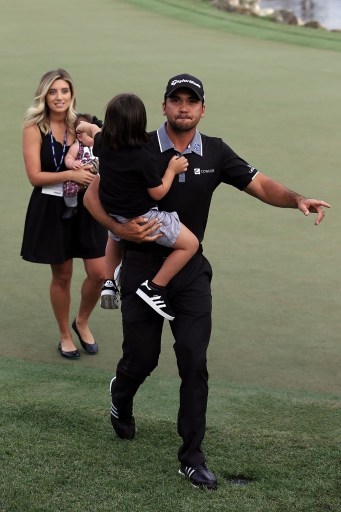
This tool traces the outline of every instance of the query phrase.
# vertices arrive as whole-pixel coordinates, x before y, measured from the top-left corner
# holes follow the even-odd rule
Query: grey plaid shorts
[[[140,216],[147,218],[149,222],[149,220],[156,218],[158,222],[162,223],[162,226],[152,234],[157,234],[161,233],[163,236],[154,241],[161,245],[168,247],[172,247],[176,241],[179,235],[181,229],[181,225],[179,217],[176,212],[171,212],[159,211],[157,207],[150,210],[142,215]],[[116,215],[112,215],[118,222],[123,223],[127,222],[131,220],[121,216]],[[109,236],[116,241],[122,240],[111,232],[109,232]]]

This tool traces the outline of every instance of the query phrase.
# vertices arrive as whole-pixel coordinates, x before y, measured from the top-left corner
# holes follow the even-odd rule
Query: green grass
[[[339,442],[341,413],[338,400],[328,395],[309,393],[288,393],[234,386],[227,387],[225,382],[216,381],[212,384],[205,447],[209,454],[209,464],[215,468],[220,484],[217,492],[198,492],[176,475],[178,467],[174,450],[180,441],[176,433],[177,383],[174,379],[150,378],[139,392],[135,410],[138,428],[137,438],[132,442],[118,440],[112,433],[108,415],[108,391],[109,373],[81,368],[75,364],[68,367],[11,360],[1,360],[1,433],[2,445],[0,471],[1,510],[5,512],[40,511],[107,511],[111,510],[156,512],[201,510],[247,512],[338,511],[340,494]],[[232,482],[239,479],[247,479],[251,482],[243,487]]]
[[[1,5],[0,35],[2,178],[0,193],[1,236],[0,353],[1,418],[0,511],[124,511],[213,510],[244,512],[322,512],[339,510],[339,493],[340,355],[341,305],[339,261],[341,215],[338,188],[340,159],[339,108],[341,99],[340,34],[289,27],[217,11],[204,2],[189,0],[155,1],[85,0],[81,2],[60,0],[56,9],[44,0],[29,2],[14,0]],[[48,298],[49,267],[22,262],[19,255],[24,218],[31,189],[24,170],[21,152],[21,122],[42,73],[59,65],[68,69],[76,81],[79,110],[103,115],[104,106],[115,93],[129,90],[141,95],[147,105],[149,128],[160,126],[162,93],[169,76],[186,71],[202,77],[206,91],[206,115],[199,126],[204,133],[220,136],[249,162],[297,191],[326,200],[334,205],[319,228],[297,212],[270,208],[230,188],[222,186],[215,194],[203,248],[213,266],[214,309],[212,338],[209,350],[210,394],[207,435],[204,449],[221,485],[217,493],[198,493],[176,475],[178,381],[170,331],[166,326],[159,367],[140,390],[135,404],[140,434],[133,443],[120,443],[112,434],[108,420],[108,382],[120,355],[122,339],[120,314],[96,309],[90,323],[100,347],[99,355],[71,363],[61,358],[57,350],[58,335]],[[76,262],[72,293],[72,320],[76,313],[83,270],[81,262]],[[227,483],[230,474],[254,478],[254,482],[244,488]]]
[[[317,48],[341,51],[341,34],[337,32],[326,31],[322,29],[317,30],[304,27],[277,24],[264,17],[256,17],[224,12],[213,7],[208,0],[170,0],[128,0],[128,2],[144,9],[148,9],[153,12],[202,27],[221,31],[230,34],[238,35],[270,41],[274,41]]]

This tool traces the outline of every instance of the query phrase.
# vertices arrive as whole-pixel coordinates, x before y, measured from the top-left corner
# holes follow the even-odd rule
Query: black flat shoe
[[[93,355],[97,353],[98,351],[98,347],[96,342],[95,342],[92,344],[85,342],[81,337],[76,324],[76,319],[75,319],[72,324],[72,327],[79,339],[81,345],[84,350],[89,354]]]
[[[65,351],[62,349],[61,342],[60,342],[58,346],[58,350],[59,350],[62,356],[68,359],[78,359],[80,358],[80,354],[78,350],[77,349],[73,351]]]

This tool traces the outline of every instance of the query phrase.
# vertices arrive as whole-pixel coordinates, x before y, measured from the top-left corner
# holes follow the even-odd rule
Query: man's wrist
[[[296,195],[295,199],[297,207],[298,209],[300,204],[300,203],[306,200],[307,198],[304,196],[300,195]]]

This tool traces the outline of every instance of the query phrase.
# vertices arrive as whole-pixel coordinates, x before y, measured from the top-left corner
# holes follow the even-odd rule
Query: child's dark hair
[[[149,139],[146,131],[147,121],[146,109],[141,99],[136,95],[129,93],[124,93],[115,96],[107,105],[102,133],[102,139],[104,144],[115,150],[129,146],[140,146]]]

